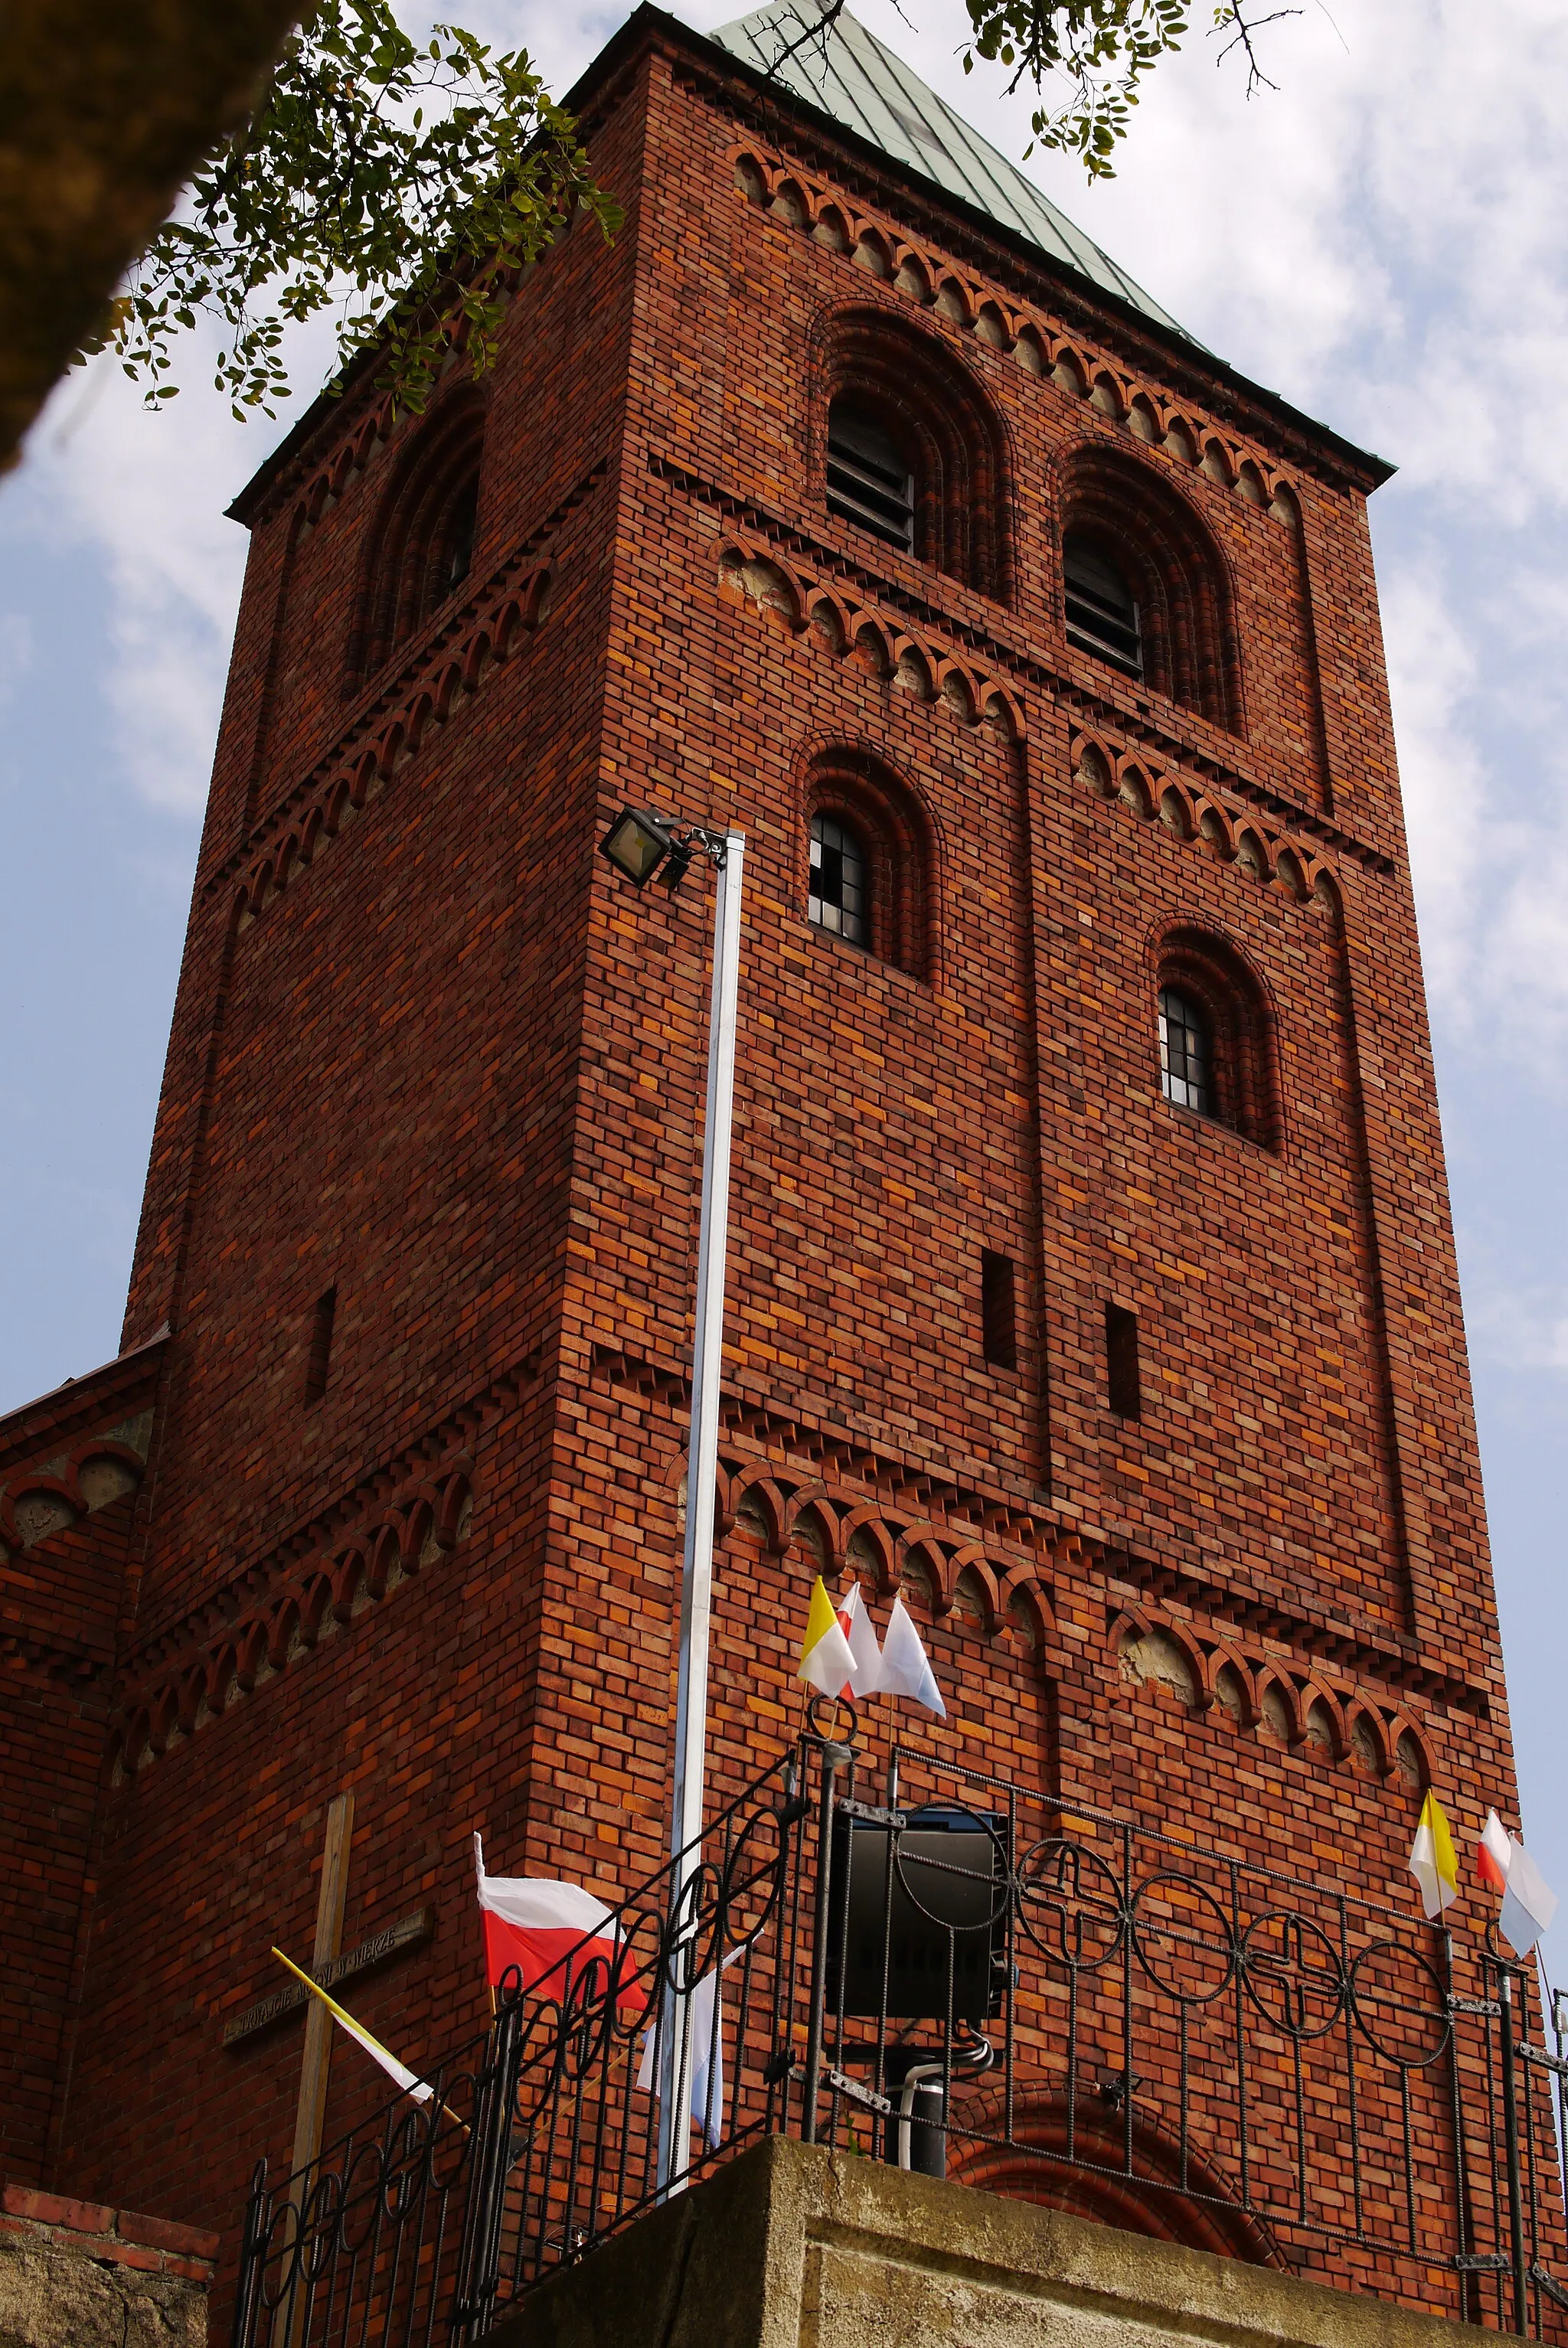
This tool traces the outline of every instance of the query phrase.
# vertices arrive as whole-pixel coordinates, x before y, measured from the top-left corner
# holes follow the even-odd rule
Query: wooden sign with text
[[[312,1976],[323,1988],[331,1990],[429,1938],[434,1931],[435,1909],[426,1906],[373,1935],[357,1947],[312,1968]],[[224,2024],[222,2044],[232,2046],[304,2006],[308,1993],[298,1982],[292,1982],[250,2006]]]

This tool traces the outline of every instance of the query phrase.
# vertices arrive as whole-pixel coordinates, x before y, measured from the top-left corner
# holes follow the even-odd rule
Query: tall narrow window
[[[827,501],[830,511],[856,524],[905,551],[913,551],[914,536],[914,479],[901,450],[876,417],[841,396],[831,403],[829,418],[827,465]]]
[[[982,1251],[982,1326],[984,1359],[992,1366],[1010,1371],[1016,1368],[1016,1285],[1014,1262],[1004,1254],[987,1250]]]
[[[317,1301],[315,1310],[311,1342],[306,1369],[304,1401],[307,1407],[320,1401],[325,1395],[328,1383],[335,1306],[335,1286],[325,1291]]]
[[[1136,1421],[1141,1416],[1141,1400],[1137,1315],[1132,1311],[1108,1302],[1105,1308],[1105,1334],[1109,1406],[1114,1415]]]
[[[866,859],[861,841],[837,817],[821,812],[811,819],[810,850],[809,918],[813,923],[860,946],[869,943]]]
[[[1063,554],[1067,633],[1071,644],[1141,679],[1144,665],[1139,605],[1125,577],[1107,551],[1079,530],[1069,530],[1065,537]]]
[[[438,556],[445,574],[438,582],[438,598],[453,592],[467,576],[470,568],[476,530],[479,484],[477,474],[458,493],[446,517]]]
[[[1191,994],[1171,984],[1161,988],[1159,997],[1159,1031],[1162,1090],[1171,1102],[1207,1117],[1214,1115],[1213,1064],[1212,1030],[1206,1013]]]

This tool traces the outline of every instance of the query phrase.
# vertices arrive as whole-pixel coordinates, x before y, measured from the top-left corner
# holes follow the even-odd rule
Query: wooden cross
[[[308,2000],[292,2170],[296,2175],[314,2162],[320,2153],[324,2130],[334,2023],[327,2007],[316,1997]],[[312,1958],[312,1972],[340,1953],[346,1903],[348,1861],[355,1807],[353,1793],[345,1791],[328,1807]]]

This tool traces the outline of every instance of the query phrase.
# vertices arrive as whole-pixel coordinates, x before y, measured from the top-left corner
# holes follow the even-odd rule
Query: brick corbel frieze
[[[82,1687],[108,1685],[120,1606],[126,1519],[123,1509],[111,1520],[106,1513],[140,1488],[151,1446],[158,1381],[168,1334],[164,1330],[148,1344],[0,1418],[0,1661],[10,1668]]]
[[[113,1724],[112,1771],[116,1778],[144,1768],[287,1670],[297,1667],[467,1540],[475,1506],[475,1445],[484,1430],[536,1384],[541,1364],[533,1355],[447,1415],[402,1452],[361,1475],[353,1488],[208,1593],[198,1607],[145,1641],[125,1662]]]
[[[941,1473],[925,1461],[885,1453],[800,1411],[786,1415],[728,1386],[721,1398],[718,1528],[727,1538],[748,1514],[770,1550],[782,1555],[804,1519],[832,1570],[844,1570],[853,1532],[867,1526],[882,1558],[882,1587],[894,1589],[902,1556],[920,1552],[939,1615],[952,1613],[958,1581],[967,1565],[981,1565],[993,1591],[992,1622],[1000,1628],[1014,1588],[1036,1590],[1047,1622],[1057,1576],[1068,1565],[1145,1604],[1202,1614],[1221,1634],[1285,1649],[1307,1669],[1329,1673],[1336,1685],[1352,1681],[1486,1720],[1491,1709],[1485,1685],[1426,1662],[1414,1642],[1391,1636],[1379,1626],[1305,1608],[1294,1614],[1257,1600],[1239,1579],[1183,1569],[1084,1532],[1056,1511],[1008,1490]],[[689,1376],[680,1368],[598,1344],[588,1372],[593,1384],[664,1412],[675,1425],[689,1418]]]

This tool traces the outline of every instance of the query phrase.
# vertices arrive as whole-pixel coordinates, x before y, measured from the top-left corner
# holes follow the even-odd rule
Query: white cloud
[[[108,665],[102,683],[119,778],[138,799],[171,814],[199,814],[205,798],[245,560],[246,534],[223,510],[289,423],[237,426],[211,384],[210,345],[194,336],[178,356],[181,395],[153,415],[109,357],[62,385],[30,435],[21,471],[5,493],[21,500],[32,531],[71,540],[93,559],[108,597]],[[323,336],[302,335],[294,409],[309,402]]]

